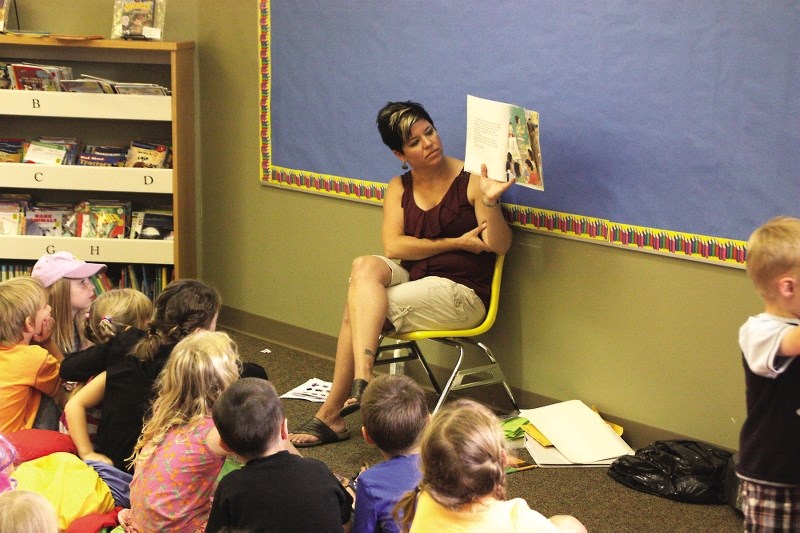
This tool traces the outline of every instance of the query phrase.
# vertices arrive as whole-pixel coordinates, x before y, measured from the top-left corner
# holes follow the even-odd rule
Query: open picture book
[[[516,183],[538,190],[544,190],[541,155],[539,140],[539,113],[517,106],[467,95],[467,114],[465,168],[470,173],[481,174],[481,164],[486,164],[489,177],[498,181],[507,181],[512,178],[516,178]]]

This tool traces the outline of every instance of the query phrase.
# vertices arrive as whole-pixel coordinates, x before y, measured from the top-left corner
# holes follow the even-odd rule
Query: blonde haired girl
[[[0,533],[59,533],[57,514],[53,506],[44,496],[37,493],[25,490],[12,490],[0,494]]]
[[[493,531],[554,532],[562,531],[585,532],[585,527],[574,517],[563,515],[547,518],[528,507],[527,502],[520,498],[506,500],[505,477],[506,448],[498,419],[488,408],[474,401],[462,399],[446,405],[433,416],[421,437],[421,461],[423,477],[418,490],[407,493],[399,502],[396,510],[398,522],[404,532],[439,531],[458,531],[463,533]]]
[[[121,470],[128,470],[132,466],[129,461],[142,429],[145,413],[153,397],[153,387],[172,350],[179,341],[191,333],[200,329],[215,330],[217,314],[221,305],[221,298],[215,288],[199,280],[186,279],[171,282],[156,299],[152,318],[147,324],[145,333],[134,328],[122,334],[135,336],[139,339],[130,350],[130,354],[91,381],[69,403],[80,398],[86,408],[96,406],[102,401],[104,415],[113,409],[113,413],[101,420],[95,444],[97,452],[91,447],[77,447],[82,458],[112,463]],[[68,422],[72,424],[72,416],[78,416],[68,413]]]
[[[91,304],[84,327],[85,337],[96,345],[66,357],[61,366],[61,377],[69,381],[85,381],[105,370],[130,353],[132,347],[141,337],[153,313],[153,303],[146,295],[137,290],[127,288],[112,290],[102,294]],[[121,346],[114,339],[121,340],[126,332],[132,332],[132,338]]]
[[[61,364],[60,375],[65,380],[83,382],[97,376],[79,390],[75,391],[65,407],[64,418],[71,437],[81,458],[109,463],[123,470],[127,465],[125,460],[130,454],[137,435],[129,438],[130,417],[137,412],[130,404],[131,395],[116,395],[112,392],[104,402],[109,372],[112,381],[123,375],[133,347],[145,336],[145,330],[153,312],[153,304],[147,296],[135,289],[116,289],[100,295],[92,304],[86,324],[86,335],[95,345],[67,356]]]
[[[129,513],[121,513],[120,518],[128,531],[202,531],[208,519],[217,478],[226,453],[221,446],[219,436],[212,419],[212,406],[223,390],[239,377],[240,361],[236,345],[227,334],[220,332],[200,331],[189,336],[176,345],[156,383],[157,396],[134,451],[135,472],[131,486],[131,508]]]

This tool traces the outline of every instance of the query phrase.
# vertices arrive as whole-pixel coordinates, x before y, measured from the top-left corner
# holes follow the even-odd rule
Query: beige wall
[[[513,386],[558,400],[579,399],[612,416],[735,449],[744,411],[743,377],[736,339],[739,323],[761,307],[743,271],[640,253],[517,230],[508,258],[498,323],[487,337]],[[227,307],[332,337],[338,329],[350,261],[355,255],[379,251],[380,208],[259,185],[259,113],[258,2],[254,0],[230,2],[221,10],[218,2],[196,2],[169,0],[166,38],[198,40],[200,167],[202,176],[201,269],[203,278],[221,288]],[[92,1],[70,9],[75,20],[52,29],[59,32],[109,33],[110,21],[87,21],[88,14],[105,10],[110,2]],[[37,7],[61,5],[53,0],[36,0]],[[44,16],[35,29],[47,29]],[[393,170],[391,158],[387,155],[387,173]],[[271,331],[254,331],[267,338]]]

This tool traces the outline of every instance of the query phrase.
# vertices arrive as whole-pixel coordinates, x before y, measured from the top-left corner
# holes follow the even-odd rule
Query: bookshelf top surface
[[[41,37],[16,35],[0,35],[0,45],[18,45],[36,47],[90,48],[95,48],[119,50],[159,51],[166,52],[194,48],[195,44],[193,41],[132,41],[117,39],[98,39],[76,40],[60,39],[50,36]]]

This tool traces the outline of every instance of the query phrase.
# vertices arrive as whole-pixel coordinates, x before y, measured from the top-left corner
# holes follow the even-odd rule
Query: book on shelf
[[[125,286],[137,290],[141,290],[137,275],[136,274],[133,265],[127,265],[122,271],[121,275],[121,279],[125,279],[124,280],[126,284]]]
[[[0,235],[24,235],[26,222],[25,216],[31,197],[27,194],[10,194],[0,194]]]
[[[78,156],[76,164],[80,166],[93,166],[116,167],[123,167],[127,158],[125,155],[104,155],[87,153],[83,153]]]
[[[72,79],[72,71],[71,67],[55,65],[41,65],[26,63],[12,63],[7,67],[10,80],[10,88],[18,90],[60,91],[60,84],[61,80]]]
[[[12,0],[0,0],[0,32],[5,32],[6,30],[7,23],[10,6]]]
[[[486,164],[488,177],[500,181],[507,181],[512,178],[516,178],[516,183],[533,189],[544,190],[541,155],[539,140],[539,113],[518,106],[467,95],[467,118],[465,159],[464,168],[470,173],[481,174],[481,164]]]
[[[49,145],[62,146],[67,149],[61,164],[70,165],[74,165],[81,150],[82,144],[82,140],[72,137],[42,136],[38,136],[38,141]]]
[[[26,221],[26,235],[33,236],[63,236],[65,223],[68,221],[74,210],[71,206],[61,205],[33,205],[27,211],[25,215]]]
[[[171,93],[167,88],[157,84],[145,83],[126,83],[118,82],[113,85],[117,94],[140,95],[168,95]]]
[[[165,0],[115,0],[113,22],[111,35],[112,39],[122,38],[127,39],[142,39],[161,40],[163,28]]]
[[[16,208],[9,204],[0,203],[0,235],[20,235],[25,233],[25,215],[18,207]]]
[[[131,224],[129,232],[129,238],[134,239],[163,240],[168,240],[173,239],[174,222],[173,221],[173,214],[171,210],[142,210],[131,213]]]
[[[85,79],[77,79],[73,80],[62,80],[60,83],[60,90],[64,92],[86,93],[105,94],[113,91],[114,90],[108,91],[104,85],[104,84],[97,80]]]
[[[77,210],[77,232],[76,236],[86,238],[124,238],[130,211],[130,202],[110,200],[88,200],[81,203]]]
[[[64,145],[49,143],[34,140],[26,144],[22,158],[23,163],[47,164],[54,165],[61,165],[68,158],[68,148]]]
[[[170,265],[118,264],[109,264],[107,270],[90,278],[97,295],[118,288],[130,288],[142,292],[151,299],[155,299],[164,289],[174,276],[174,268]],[[30,276],[32,271],[33,261],[24,262],[18,261],[0,262],[0,282],[17,277]]]
[[[15,138],[0,138],[0,162],[12,162],[17,163],[21,162],[25,143],[25,139]]]
[[[95,83],[101,88],[104,93],[112,94],[116,92],[114,89],[115,81],[108,79],[87,74],[81,74],[78,79],[78,81],[86,81]]]
[[[169,146],[165,144],[147,142],[145,141],[135,140],[131,142],[127,155],[125,167],[154,168],[165,168],[169,152]]]
[[[126,166],[128,147],[87,145],[77,159],[77,165],[94,166],[112,166],[119,167]]]
[[[17,262],[5,263],[0,264],[0,281],[6,281],[13,278],[24,276],[30,276],[31,274],[33,263],[25,264]]]
[[[122,82],[86,74],[81,74],[79,78],[75,80],[70,80],[61,84],[62,90],[74,92],[107,93],[145,95],[170,95],[170,90],[166,87],[153,83],[131,82]]]
[[[11,89],[11,82],[10,77],[8,72],[10,63],[5,61],[0,61],[0,89]]]

